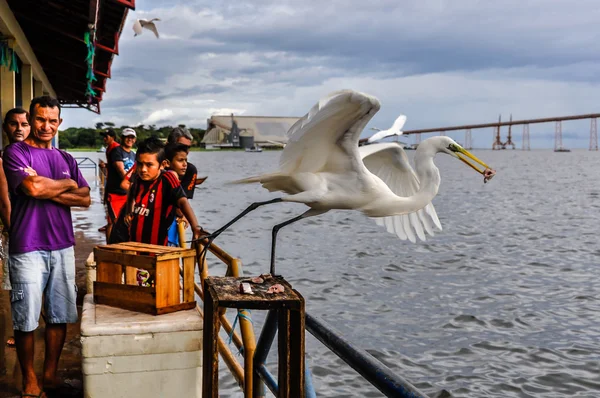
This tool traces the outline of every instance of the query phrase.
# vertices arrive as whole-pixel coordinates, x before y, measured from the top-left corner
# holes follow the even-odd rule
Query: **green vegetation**
[[[108,122],[103,123],[96,123],[95,128],[72,127],[59,132],[59,145],[61,149],[68,149],[74,151],[95,151],[104,145],[103,137],[99,134],[107,128],[113,128],[117,134],[117,140],[120,140],[120,134],[123,129],[129,127],[134,128],[137,134],[137,142],[143,140],[153,135],[166,139],[171,130],[177,126],[166,126],[158,127],[155,125],[144,126],[146,125],[116,127],[114,123]],[[194,128],[188,128],[194,139],[191,147],[199,147],[201,141],[205,134],[205,130]],[[179,125],[179,127],[187,127],[184,125]]]

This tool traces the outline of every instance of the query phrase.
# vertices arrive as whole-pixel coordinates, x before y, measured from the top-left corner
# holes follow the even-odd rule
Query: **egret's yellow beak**
[[[460,160],[475,170],[479,173],[485,176],[485,169],[492,169],[489,166],[475,156],[465,149],[457,145],[451,145],[451,149],[457,156]],[[485,168],[482,170],[474,164],[470,162],[467,158],[471,159],[480,165]]]

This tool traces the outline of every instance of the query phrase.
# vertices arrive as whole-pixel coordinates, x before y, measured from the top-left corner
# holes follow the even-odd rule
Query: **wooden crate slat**
[[[195,257],[188,257],[183,259],[183,300],[186,302],[194,301],[195,297],[194,294],[194,283],[189,283],[190,280],[194,282],[194,273]]]
[[[116,263],[132,267],[142,268],[148,270],[155,269],[157,258],[153,256],[138,255],[130,253],[126,253],[96,248],[94,251],[94,257],[97,264],[101,262],[107,262]]]
[[[144,287],[109,283],[94,281],[94,299],[96,303],[102,304],[113,305],[118,307],[147,313],[149,311],[143,309],[149,306],[154,307],[156,293],[154,288],[150,287]]]
[[[195,250],[191,251],[187,253],[183,252],[175,252],[157,255],[156,257],[158,261],[164,260],[168,260],[176,258],[180,258],[195,257],[196,255]]]
[[[96,261],[96,279],[101,282],[117,283],[118,284],[122,283],[122,267],[120,264],[116,263],[101,261]]]
[[[166,253],[181,250],[180,248],[142,243],[136,242],[123,242],[118,245],[125,246],[130,250],[150,252],[157,253]]]
[[[174,305],[165,307],[157,308],[155,310],[154,315],[160,315],[174,312],[183,310],[187,310],[192,309],[196,307],[196,303],[195,301],[193,302],[187,302]]]
[[[156,292],[156,306],[159,308],[174,305],[180,303],[180,296],[179,279],[180,275],[179,270],[179,259],[174,259],[157,262],[155,282]]]

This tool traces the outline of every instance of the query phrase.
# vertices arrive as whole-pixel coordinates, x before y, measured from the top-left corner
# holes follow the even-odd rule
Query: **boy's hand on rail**
[[[195,240],[199,239],[203,236],[208,235],[208,232],[204,230],[203,229],[201,226],[198,225],[192,228],[193,234],[193,240]]]

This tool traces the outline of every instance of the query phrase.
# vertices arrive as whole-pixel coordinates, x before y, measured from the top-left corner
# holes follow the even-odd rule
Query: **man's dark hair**
[[[6,114],[3,123],[4,126],[7,126],[7,121],[11,119],[13,115],[26,114],[26,117],[28,121],[29,119],[29,111],[28,113],[25,109],[18,107],[16,108],[10,109]]]
[[[181,127],[176,127],[174,128],[173,128],[169,135],[167,140],[169,144],[173,143],[177,143],[177,142],[180,137],[184,137],[190,140],[191,141],[193,141],[193,137],[192,135],[187,128]]]
[[[100,135],[104,137],[109,136],[115,138],[116,138],[116,134],[115,130],[111,128],[107,128],[106,130],[100,133]]]
[[[59,101],[55,98],[48,96],[42,96],[33,98],[30,104],[29,112],[30,122],[33,118],[35,113],[36,104],[40,107],[48,107],[52,108],[57,107],[59,111],[59,119],[61,114],[61,107]]]
[[[189,146],[185,145],[186,144],[174,143],[170,143],[165,146],[164,151],[165,149],[165,159],[171,161],[173,160],[177,153],[182,152],[189,153]]]
[[[152,136],[144,140],[139,143],[136,155],[136,160],[140,161],[139,160],[140,155],[148,153],[157,155],[157,159],[159,164],[165,160],[165,148],[164,144],[160,138],[156,136]]]

